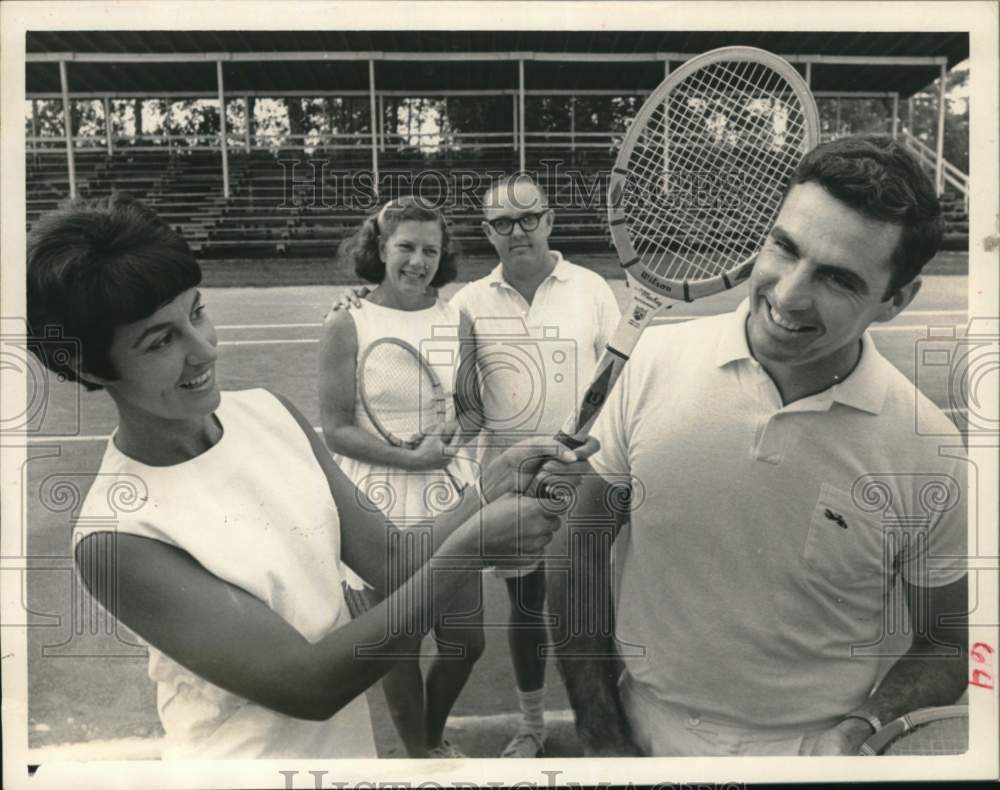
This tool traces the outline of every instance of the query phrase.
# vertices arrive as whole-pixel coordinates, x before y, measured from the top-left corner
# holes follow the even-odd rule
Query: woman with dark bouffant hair
[[[511,495],[520,483],[516,473],[526,456],[541,459],[545,452],[534,447],[493,466],[441,517],[407,529],[423,531],[416,551],[338,468],[307,420],[287,400],[264,389],[220,391],[217,379],[217,338],[200,289],[201,270],[184,239],[139,202],[117,194],[98,201],[77,201],[38,220],[27,243],[28,346],[50,370],[93,391],[104,390],[115,406],[118,421],[74,528],[74,559],[84,585],[105,608],[145,641],[167,747],[164,756],[190,759],[376,757],[372,726],[363,691],[411,652],[413,637],[428,632],[433,617],[479,578],[484,556],[511,554],[540,551],[559,522],[536,501]],[[374,592],[370,597],[352,593],[364,579]],[[432,575],[438,562],[448,562],[449,572]]]
[[[434,506],[449,507],[447,501],[435,503],[428,490],[447,490],[446,465],[454,477],[468,481],[471,470],[456,460],[450,444],[458,426],[454,406],[456,381],[473,381],[474,357],[469,328],[457,309],[437,298],[437,288],[454,280],[457,274],[453,245],[444,215],[413,196],[388,202],[368,218],[341,246],[341,259],[362,278],[378,285],[366,295],[364,310],[331,310],[323,329],[320,353],[320,405],[325,441],[345,473],[362,490],[369,494],[393,523],[403,526],[435,516]],[[447,717],[483,649],[481,587],[477,579],[453,599],[453,612],[469,613],[461,625],[434,624],[438,644],[447,643],[454,656],[436,655],[424,680],[414,645],[414,657],[386,675],[383,685],[396,726],[410,756],[460,757],[462,752],[442,738]],[[358,390],[359,364],[370,345],[386,337],[402,339],[425,356],[446,361],[433,365],[450,406],[446,422],[428,429],[417,447],[395,446],[383,439],[363,407]],[[412,392],[412,410],[418,410],[418,392]],[[455,439],[472,438],[474,431],[462,432]],[[395,409],[411,408],[407,403],[397,403]]]

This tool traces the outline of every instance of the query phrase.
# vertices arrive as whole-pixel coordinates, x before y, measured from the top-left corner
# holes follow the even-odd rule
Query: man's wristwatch
[[[883,725],[879,718],[869,712],[862,710],[856,710],[844,716],[842,722],[851,719],[859,719],[865,721],[872,729],[874,734],[878,732],[882,729]]]

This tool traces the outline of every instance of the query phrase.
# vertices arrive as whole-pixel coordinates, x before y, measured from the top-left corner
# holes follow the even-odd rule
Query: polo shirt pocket
[[[842,586],[877,579],[887,565],[884,559],[883,530],[877,514],[861,511],[855,506],[850,495],[824,483],[819,497],[813,510],[802,554],[805,564],[834,585]]]

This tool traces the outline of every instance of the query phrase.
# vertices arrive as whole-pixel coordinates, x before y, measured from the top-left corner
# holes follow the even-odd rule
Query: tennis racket
[[[749,277],[755,257],[779,210],[785,186],[804,154],[818,143],[819,120],[815,102],[804,80],[790,64],[769,52],[749,47],[726,47],[690,59],[659,85],[639,110],[625,136],[610,177],[608,200],[609,222],[613,241],[630,284],[631,300],[596,369],[576,415],[570,418],[555,439],[573,450],[583,443],[642,333],[667,299],[691,301],[737,286]]]
[[[952,755],[965,753],[968,748],[969,730],[968,709],[966,705],[949,706],[925,708],[914,711],[891,722],[868,739],[861,747],[860,754],[868,756],[877,755]]]
[[[382,338],[370,344],[363,354],[359,368],[359,394],[365,412],[380,435],[390,444],[397,447],[417,448],[432,426],[445,422],[448,410],[448,401],[437,375],[418,350],[405,341],[395,338]],[[450,470],[445,466],[444,471],[457,492],[463,488]]]

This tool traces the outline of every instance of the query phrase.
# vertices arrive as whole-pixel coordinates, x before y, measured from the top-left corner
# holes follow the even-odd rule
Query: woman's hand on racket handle
[[[462,553],[480,557],[482,564],[487,567],[517,567],[531,565],[544,557],[546,547],[561,524],[560,514],[555,513],[549,504],[532,498],[508,493],[486,505],[462,527]]]
[[[596,453],[600,445],[596,438],[589,437],[582,446],[571,451],[550,438],[535,438],[522,441],[509,448],[483,471],[481,482],[482,494],[488,503],[508,493],[521,493],[533,496],[540,478],[558,480],[564,485],[575,485],[581,475],[590,471],[586,459]]]
[[[439,469],[446,467],[454,460],[454,453],[451,449],[449,443],[454,433],[454,425],[450,422],[444,422],[431,427],[422,437],[419,444],[409,452],[406,468],[412,471],[425,471]]]

